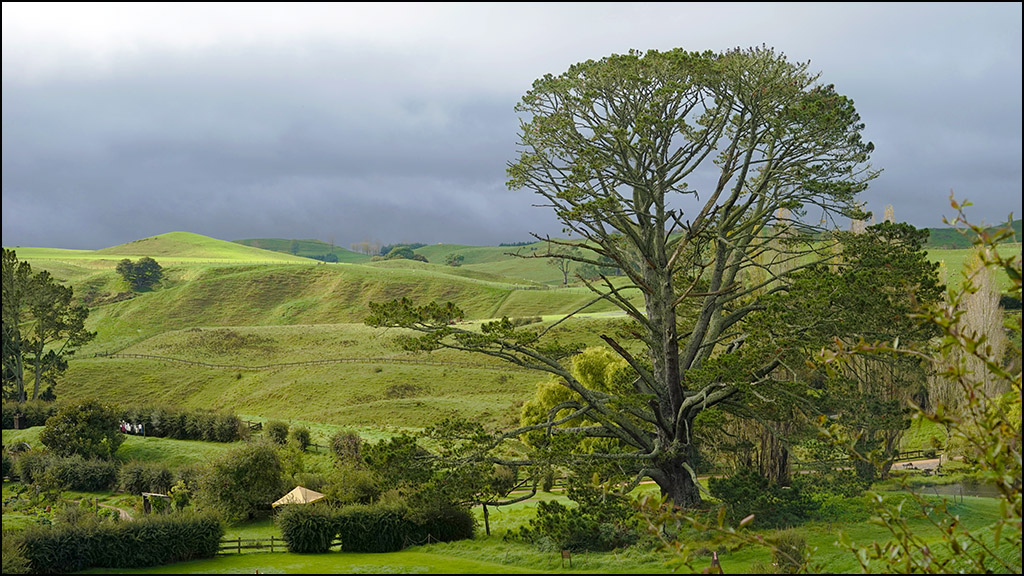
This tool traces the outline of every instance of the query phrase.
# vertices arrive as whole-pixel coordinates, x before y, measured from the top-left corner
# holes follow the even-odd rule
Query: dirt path
[[[111,505],[103,503],[96,503],[100,507],[110,509],[118,511],[119,515],[119,519],[123,521],[129,521],[133,520],[132,515],[125,509],[121,508]],[[82,502],[79,500],[70,500],[70,502],[78,503]]]

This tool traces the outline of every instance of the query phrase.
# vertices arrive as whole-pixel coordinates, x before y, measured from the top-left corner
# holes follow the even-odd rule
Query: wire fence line
[[[445,367],[449,366],[508,371],[521,371],[527,369],[511,364],[489,364],[458,361],[447,361],[390,357],[369,357],[324,359],[256,365],[228,364],[209,363],[165,356],[129,353],[95,353],[93,358],[147,359],[211,368],[241,370],[265,370],[292,367],[338,364],[398,364],[440,366]]]

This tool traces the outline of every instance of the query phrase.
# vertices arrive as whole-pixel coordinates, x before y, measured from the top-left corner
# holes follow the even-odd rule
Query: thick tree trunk
[[[761,432],[759,472],[771,482],[785,486],[790,485],[791,466],[788,449],[783,441],[770,429],[762,427]]]
[[[703,504],[699,489],[688,471],[683,467],[682,463],[690,463],[692,468],[692,462],[687,462],[687,458],[680,456],[675,456],[662,462],[659,470],[654,476],[663,496],[668,497],[676,507],[687,509],[698,508]]]

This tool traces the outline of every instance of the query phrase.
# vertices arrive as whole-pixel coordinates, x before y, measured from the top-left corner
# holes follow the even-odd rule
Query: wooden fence
[[[231,539],[222,539],[219,544],[218,550],[218,554],[240,554],[244,551],[254,550],[276,552],[274,551],[286,552],[287,548],[285,541],[272,535],[269,539],[245,539],[241,538]]]
[[[101,358],[146,359],[212,368],[239,370],[264,370],[288,367],[354,363],[361,364],[402,364],[415,365],[452,366],[467,368],[480,368],[493,370],[514,371],[527,369],[512,364],[498,363],[490,364],[455,361],[437,361],[420,358],[380,357],[345,358],[324,359],[259,365],[246,365],[209,363],[164,356],[128,353],[96,353],[92,357]]]
[[[263,538],[247,539],[243,538],[229,539],[222,539],[219,544],[218,551],[218,555],[235,554],[241,554],[251,551],[288,552],[286,541],[282,537],[271,536],[268,538]],[[341,545],[341,541],[336,539],[331,543],[331,548],[335,548]]]
[[[822,469],[848,467],[853,465],[854,460],[847,458],[838,458],[840,459],[822,460],[815,460],[801,461],[794,459],[792,463],[794,471],[811,470],[818,470]],[[941,457],[942,451],[938,450],[912,450],[899,452],[893,459],[893,462],[905,462],[919,460],[927,460]]]

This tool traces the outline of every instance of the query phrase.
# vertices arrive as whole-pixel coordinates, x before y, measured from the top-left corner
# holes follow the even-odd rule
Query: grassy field
[[[940,279],[949,286],[958,286],[962,280],[962,272],[965,265],[972,257],[972,249],[928,249],[928,256],[932,261],[940,263]],[[999,245],[999,253],[1004,256],[1016,255],[1020,258],[1023,246],[1019,243],[1008,243]],[[1010,287],[1009,279],[1003,273],[998,279],[1000,290],[1007,291]]]
[[[402,331],[373,329],[362,324],[371,303],[405,296],[419,303],[454,301],[464,310],[469,329],[485,319],[541,317],[548,323],[591,302],[593,294],[582,286],[561,287],[561,274],[544,260],[512,257],[511,252],[529,255],[547,250],[545,242],[516,247],[432,245],[417,249],[430,263],[402,260],[371,262],[352,253],[351,263],[326,264],[283,252],[291,241],[258,239],[237,244],[178,231],[96,251],[18,248],[19,257],[74,287],[77,295],[90,305],[88,325],[98,336],[74,356],[57,392],[63,400],[90,397],[123,402],[142,402],[233,411],[261,418],[310,421],[335,426],[371,426],[396,420],[418,428],[455,413],[497,426],[516,421],[520,404],[546,376],[524,372],[480,355],[452,353],[412,354],[401,351],[396,341]],[[549,335],[562,341],[598,345],[601,333],[613,333],[621,319],[610,304],[599,302]],[[150,255],[163,264],[167,278],[153,291],[131,294],[113,269],[118,260]],[[968,256],[967,250],[932,250],[929,256],[944,263],[947,277],[954,278]],[[315,241],[298,241],[299,252],[324,253],[331,245]],[[463,266],[444,266],[446,254],[463,254]],[[1002,247],[1019,254],[1020,244]]]

